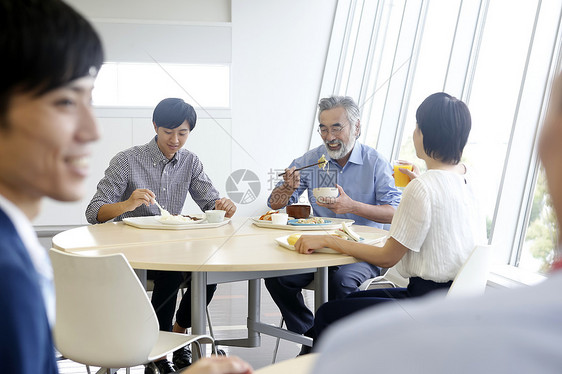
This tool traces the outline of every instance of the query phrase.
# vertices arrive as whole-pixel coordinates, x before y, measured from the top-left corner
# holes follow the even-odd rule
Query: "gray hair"
[[[319,108],[318,119],[320,122],[320,115],[323,111],[333,109],[337,107],[341,107],[345,109],[347,116],[347,118],[351,125],[356,125],[360,118],[360,112],[359,108],[355,102],[351,97],[347,96],[333,96],[321,99],[318,105]]]

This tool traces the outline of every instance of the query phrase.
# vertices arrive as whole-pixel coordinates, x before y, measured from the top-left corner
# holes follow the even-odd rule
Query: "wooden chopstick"
[[[312,164],[295,169],[294,171],[299,171],[306,168],[318,165],[322,163],[325,163],[323,162],[319,162]],[[278,176],[282,176],[287,173],[285,172],[278,174]]]

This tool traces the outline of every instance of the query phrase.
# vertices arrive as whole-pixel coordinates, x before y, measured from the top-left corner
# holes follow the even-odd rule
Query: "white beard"
[[[349,142],[346,144],[341,141],[342,140],[336,139],[330,142],[325,142],[325,145],[327,152],[331,159],[336,160],[342,159],[343,158],[349,153],[353,150],[356,138],[350,137]],[[335,151],[331,150],[328,146],[328,143],[335,144],[340,144],[341,146],[339,150]]]

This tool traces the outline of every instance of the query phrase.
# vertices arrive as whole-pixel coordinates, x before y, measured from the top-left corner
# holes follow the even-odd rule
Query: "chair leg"
[[[214,340],[215,338],[211,321],[209,310],[208,306],[207,305],[206,310],[207,319],[210,335]]]
[[[278,336],[276,339],[276,342],[273,354],[272,364],[276,363],[276,359],[280,342],[280,338]],[[281,328],[282,328],[284,324],[284,319],[282,316],[281,318],[279,326]]]
[[[211,350],[212,354],[217,355],[219,355],[219,353],[216,345],[214,341],[214,338],[213,341],[211,344]]]
[[[198,358],[202,358],[202,352],[201,345],[199,341],[194,341],[192,342],[192,346],[193,348],[193,343],[197,349],[197,356]]]
[[[104,368],[102,367],[95,373],[98,374],[115,374],[117,373],[119,369],[108,368]]]
[[[91,374],[91,371],[89,365],[86,365],[86,369],[88,374]]]

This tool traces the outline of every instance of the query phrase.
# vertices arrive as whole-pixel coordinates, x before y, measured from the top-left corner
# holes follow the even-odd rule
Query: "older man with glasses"
[[[298,202],[300,196],[306,191],[315,216],[353,219],[356,224],[383,228],[385,224],[389,224],[400,201],[401,192],[395,187],[392,168],[389,162],[373,148],[357,142],[361,132],[360,110],[351,97],[333,96],[319,101],[318,130],[324,144],[306,153],[293,161],[269,197],[268,204],[272,209],[279,209]],[[313,273],[265,279],[265,285],[280,309],[289,330],[302,334],[307,332],[313,325],[313,313],[305,306],[301,290],[313,280]],[[357,291],[362,282],[379,274],[379,268],[363,262],[343,266],[331,267],[329,271],[329,300],[340,299],[352,292]],[[340,196],[320,201],[314,198],[312,191],[315,187],[337,187]],[[297,168],[316,163],[326,153],[327,166],[323,169],[311,168],[298,172]]]

